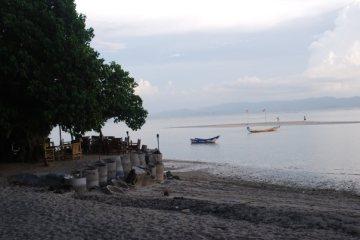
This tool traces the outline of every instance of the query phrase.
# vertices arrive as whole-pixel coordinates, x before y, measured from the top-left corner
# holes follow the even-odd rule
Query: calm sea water
[[[130,132],[130,137],[134,140],[141,138],[143,143],[151,147],[156,147],[156,134],[160,133],[160,149],[166,159],[190,160],[203,161],[213,163],[206,167],[219,174],[226,174],[240,177],[249,180],[277,182],[288,184],[303,185],[315,187],[360,190],[360,124],[319,125],[315,126],[282,126],[279,131],[270,133],[248,134],[244,127],[224,128],[171,128],[178,126],[184,126],[214,124],[264,121],[264,115],[260,113],[245,115],[219,116],[164,119],[149,119],[142,129],[136,132]],[[302,113],[289,113],[267,114],[267,119],[273,121],[278,115],[282,121],[295,120],[302,120],[305,114],[309,121],[353,121],[360,120],[360,110],[339,110],[335,111],[321,111]],[[115,136],[124,136],[127,129],[124,125],[117,125],[110,122],[103,129],[104,135]],[[217,135],[221,136],[217,144],[207,145],[190,145],[190,137],[212,137]],[[53,138],[57,141],[57,130],[52,133]]]

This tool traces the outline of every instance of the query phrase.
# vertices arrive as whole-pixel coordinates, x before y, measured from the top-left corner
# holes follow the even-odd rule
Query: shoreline
[[[181,179],[171,179],[145,187],[137,187],[121,194],[108,195],[96,190],[79,196],[71,192],[61,194],[52,192],[47,189],[8,185],[0,186],[0,213],[4,221],[0,228],[0,235],[5,239],[23,238],[50,239],[67,239],[71,238],[86,239],[150,239],[229,239],[250,238],[274,240],[279,239],[360,239],[360,196],[346,192],[331,190],[308,189],[248,181],[230,177],[212,174],[205,169],[185,171],[187,167],[199,164],[206,168],[209,163],[193,161],[164,160],[165,170],[170,170]],[[70,171],[75,165],[74,161],[56,163],[49,168],[38,166],[32,168],[22,165],[18,172],[30,172],[41,174],[48,172],[57,172]],[[90,158],[76,162],[76,166],[89,164]],[[1,168],[0,175],[5,177],[6,168]],[[169,196],[163,195],[165,189],[169,192]]]
[[[278,122],[260,122],[240,123],[236,123],[218,124],[198,125],[180,126],[168,127],[171,128],[234,128],[238,127],[255,126],[272,126],[276,125],[285,126],[306,126],[311,125],[309,126],[318,125],[330,125],[351,124],[359,124],[360,122],[360,121],[282,121]]]
[[[333,182],[326,184],[320,180],[317,185],[313,183],[301,182],[300,176],[305,175],[301,178],[309,178],[312,176],[324,176],[328,175],[335,176],[344,176],[331,173],[321,173],[291,170],[266,169],[242,166],[233,166],[227,163],[206,162],[206,161],[195,160],[163,159],[165,170],[180,174],[199,172],[216,177],[216,178],[239,182],[254,186],[260,186],[264,187],[268,186],[287,189],[310,191],[340,192],[360,197],[360,190],[356,187],[352,189],[341,187],[336,187]],[[28,173],[37,175],[56,174],[70,174],[74,170],[80,170],[90,165],[99,160],[97,155],[85,155],[82,160],[68,161],[59,161],[51,162],[51,166],[45,167],[42,162],[34,163],[4,163],[0,164],[0,186],[5,184],[8,177],[19,174]],[[103,155],[99,158],[106,159],[112,155]],[[287,179],[286,175],[293,175],[293,179]],[[270,175],[277,175],[271,179]],[[358,176],[358,174],[349,174],[354,175]],[[284,177],[281,176],[283,172]]]

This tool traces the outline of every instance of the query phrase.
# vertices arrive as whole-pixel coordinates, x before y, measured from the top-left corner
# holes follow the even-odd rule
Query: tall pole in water
[[[159,144],[159,134],[157,134],[156,137],[157,137],[157,141],[158,151],[160,151]]]
[[[266,108],[265,111],[265,123],[267,121],[267,117]]]
[[[249,124],[249,110],[247,108],[246,111],[247,124]]]
[[[267,121],[266,110],[267,109],[263,109],[264,114],[265,118],[265,123]]]

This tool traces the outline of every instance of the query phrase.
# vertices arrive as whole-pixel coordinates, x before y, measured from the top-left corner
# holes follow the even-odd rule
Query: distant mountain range
[[[311,98],[295,100],[281,101],[248,102],[228,103],[194,109],[182,109],[169,111],[165,111],[149,115],[155,118],[178,117],[198,116],[217,115],[223,115],[242,114],[248,109],[250,113],[261,112],[263,108],[268,112],[290,112],[305,111],[318,110],[335,109],[356,108],[360,108],[360,97],[356,96],[357,97],[341,98],[329,97]]]

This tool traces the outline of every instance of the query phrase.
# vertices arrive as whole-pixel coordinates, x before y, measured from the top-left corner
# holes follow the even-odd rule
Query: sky
[[[360,0],[354,0],[220,0],[151,0],[76,0],[77,10],[87,16],[87,26],[94,28],[95,36],[91,44],[106,61],[116,61],[133,76],[139,85],[135,91],[143,98],[145,107],[151,113],[168,110],[209,106],[230,102],[280,100],[327,96],[344,97],[359,95],[360,91]]]

